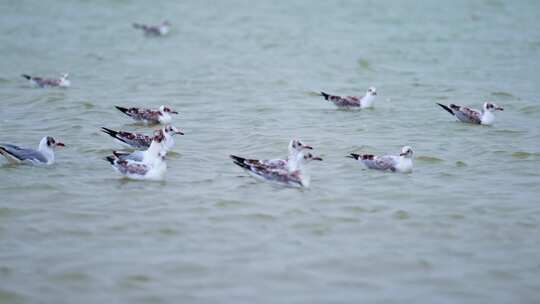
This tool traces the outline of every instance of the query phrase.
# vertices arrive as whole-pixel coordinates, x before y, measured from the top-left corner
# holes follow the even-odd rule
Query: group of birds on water
[[[174,135],[184,135],[183,131],[172,125],[172,114],[179,113],[168,106],[161,105],[157,110],[135,107],[128,108],[116,106],[117,109],[137,122],[146,125],[162,125],[163,127],[154,131],[151,136],[143,134],[111,129],[103,127],[102,131],[133,151],[114,150],[111,155],[104,158],[119,174],[126,178],[140,180],[163,180],[167,170],[166,155],[175,145]],[[310,176],[305,166],[312,161],[322,161],[322,158],[313,154],[314,148],[297,139],[289,141],[287,157],[282,159],[250,159],[234,155],[230,155],[233,162],[255,178],[291,187],[310,187]],[[0,144],[0,153],[11,163],[21,163],[39,165],[52,165],[55,161],[54,148],[66,146],[52,137],[46,136],[40,142],[37,149],[23,148],[13,144]],[[369,169],[405,173],[413,172],[413,149],[409,146],[404,146],[398,155],[378,155],[352,153],[347,156],[361,163]],[[477,110],[466,106],[437,104],[460,121],[465,123],[485,125],[491,125],[495,118],[494,111],[503,111],[503,108],[491,102],[484,102],[482,110]],[[340,109],[359,110],[373,107],[377,94],[376,87],[369,87],[364,96],[341,96],[320,92],[320,96]],[[70,86],[69,73],[57,78],[36,77],[25,74],[21,75],[37,87],[55,87],[66,88]],[[164,36],[170,31],[170,23],[165,21],[158,25],[152,26],[134,23],[132,27],[142,30],[146,36]]]

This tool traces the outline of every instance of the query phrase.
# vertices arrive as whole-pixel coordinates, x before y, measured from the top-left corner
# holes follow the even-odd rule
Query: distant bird
[[[412,148],[408,146],[403,146],[401,152],[398,156],[391,155],[377,156],[369,154],[361,154],[351,153],[348,157],[358,160],[368,168],[373,169],[385,171],[388,170],[394,172],[408,173],[412,172],[413,164],[412,160],[413,152]]]
[[[164,136],[161,130],[157,130],[153,138],[153,142],[157,142],[156,149],[149,150],[149,152],[144,161],[136,161],[128,159],[123,159],[119,158],[115,155],[108,156],[104,159],[108,161],[115,170],[126,178],[138,180],[162,180],[164,177],[167,170],[167,165],[164,159],[166,152],[159,143],[164,140]]]
[[[26,148],[22,148],[18,146],[11,144],[0,144],[0,153],[11,163],[22,163],[38,165],[51,165],[55,162],[54,147],[62,147],[66,146],[61,142],[57,142],[53,137],[47,136],[41,140],[37,150],[30,149]]]
[[[71,84],[69,79],[69,75],[70,74],[66,73],[59,78],[49,78],[35,77],[25,74],[20,75],[30,81],[31,84],[41,87],[61,87],[66,88],[70,86]]]
[[[157,25],[148,25],[137,23],[133,23],[133,27],[136,29],[140,29],[140,30],[144,31],[145,35],[150,36],[163,36],[169,33],[171,25],[168,21],[163,21],[161,24]]]
[[[121,143],[131,148],[140,149],[147,149],[150,145],[153,137],[138,133],[134,133],[123,131],[117,131],[103,127],[102,127],[101,131],[107,134],[114,138]],[[167,124],[162,130],[163,130],[165,137],[164,143],[169,150],[174,144],[173,136],[177,134],[184,135],[184,133],[179,129],[171,125]]]
[[[294,161],[294,165],[286,169],[282,168],[276,169],[271,166],[269,166],[264,163],[254,159],[248,159],[234,155],[230,155],[234,163],[247,171],[252,176],[258,179],[275,183],[285,186],[296,187],[309,187],[310,183],[310,176],[305,168],[306,164],[313,160],[322,161],[322,158],[314,156],[310,153],[305,151],[296,154],[296,158]]]
[[[482,111],[481,111],[467,107],[451,104],[448,106],[438,103],[437,104],[451,114],[456,117],[459,121],[467,123],[487,125],[491,125],[495,119],[494,111],[503,111],[504,109],[490,102],[484,102]]]
[[[320,95],[324,97],[324,99],[333,103],[339,108],[352,109],[356,108],[359,109],[363,109],[372,107],[374,102],[377,95],[376,87],[369,87],[369,88],[364,96],[343,96],[332,95],[324,92],[320,92]]]
[[[125,114],[129,116],[136,121],[145,123],[146,124],[167,124],[171,122],[172,118],[170,114],[178,114],[178,112],[171,109],[171,108],[161,105],[158,110],[154,110],[134,107],[128,108],[117,106],[115,106],[118,110]]]

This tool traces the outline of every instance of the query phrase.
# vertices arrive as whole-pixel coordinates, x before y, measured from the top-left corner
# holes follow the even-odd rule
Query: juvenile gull
[[[137,23],[133,23],[133,27],[136,29],[139,29],[143,31],[145,35],[150,36],[163,36],[169,33],[171,24],[167,21],[163,21],[161,24],[157,25],[148,25]]]
[[[161,129],[161,133],[163,135],[164,139],[160,142],[156,142],[153,138],[147,150],[141,151],[128,152],[120,151],[113,151],[113,155],[121,159],[128,159],[137,161],[148,162],[152,158],[155,153],[153,152],[154,150],[161,151],[165,154],[174,146],[174,140],[173,135],[178,134],[183,134],[177,128],[173,126],[168,125]],[[160,130],[156,130],[156,132],[160,131]]]
[[[22,148],[18,146],[11,144],[0,144],[0,152],[9,162],[14,163],[39,164],[50,165],[55,162],[54,147],[62,147],[66,146],[61,142],[57,142],[53,137],[47,136],[46,135],[40,142],[37,150],[30,149],[26,148]]]
[[[314,156],[310,153],[306,151],[302,151],[296,154],[295,164],[294,167],[288,166],[290,168],[274,168],[254,159],[248,159],[234,155],[230,155],[234,163],[247,171],[252,176],[258,179],[275,183],[286,186],[295,187],[309,187],[310,183],[310,176],[305,167],[306,164],[313,160],[322,161],[322,158]]]
[[[150,145],[152,141],[152,137],[147,135],[142,134],[123,131],[117,131],[103,127],[102,126],[101,131],[109,135],[118,141],[122,144],[132,148],[139,149],[147,149]],[[165,136],[165,141],[167,149],[171,149],[174,144],[173,136],[176,134],[185,135],[180,129],[168,124],[162,129]]]
[[[368,154],[361,154],[351,153],[348,157],[358,160],[368,168],[373,169],[385,171],[388,170],[394,172],[408,173],[412,172],[413,165],[412,161],[413,151],[410,146],[405,146],[401,148],[401,152],[399,156],[389,155],[379,156]]]
[[[164,136],[161,130],[157,130],[153,138],[153,142],[157,143],[156,149],[148,149],[148,153],[143,161],[138,161],[127,159],[121,159],[114,155],[108,156],[105,158],[115,170],[126,178],[140,180],[161,180],[164,178],[167,168],[166,163],[164,159],[166,152],[160,144],[164,139]]]
[[[494,122],[495,118],[494,111],[503,111],[504,109],[491,102],[484,102],[483,106],[482,111],[463,106],[459,106],[454,104],[451,104],[448,106],[438,103],[437,104],[448,112],[462,122],[475,124],[490,125]]]
[[[154,110],[142,108],[134,107],[128,108],[117,106],[115,106],[118,110],[127,115],[136,121],[145,123],[146,124],[167,124],[171,122],[172,118],[170,114],[178,114],[178,112],[166,106],[161,105],[158,110]]]
[[[375,87],[370,87],[364,96],[342,96],[332,95],[324,92],[320,92],[320,95],[324,97],[328,101],[332,102],[336,106],[339,108],[352,109],[356,108],[357,109],[362,109],[372,107],[376,97],[377,92]]]
[[[68,73],[64,74],[59,78],[49,78],[35,77],[25,74],[20,75],[30,81],[31,84],[41,87],[69,87],[71,83],[69,79],[68,80],[69,74]]]

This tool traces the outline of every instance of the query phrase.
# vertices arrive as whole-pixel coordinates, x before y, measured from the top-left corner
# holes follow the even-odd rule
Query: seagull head
[[[371,96],[376,96],[377,94],[376,88],[372,86],[370,87],[369,87],[366,93],[366,95]]]
[[[177,134],[184,135],[184,133],[179,129],[174,126],[167,124],[163,129],[164,134],[171,136]]]
[[[47,146],[52,148],[57,147],[65,147],[65,144],[61,142],[56,141],[53,137],[49,136],[46,137],[46,142]]]
[[[405,146],[401,148],[401,151],[400,156],[407,158],[412,158],[413,154],[413,149],[409,146]]]
[[[299,152],[306,149],[314,149],[312,148],[313,147],[303,144],[300,140],[294,139],[290,141],[289,146],[289,153],[298,152]]]
[[[159,108],[159,112],[163,114],[167,113],[170,114],[178,114],[178,112],[169,107],[162,105]]]
[[[307,163],[314,160],[318,161],[322,161],[323,159],[321,157],[315,156],[312,153],[308,152],[306,153],[302,153],[303,157],[303,160],[306,164]]]
[[[483,107],[484,111],[494,112],[495,111],[501,111],[505,110],[501,107],[491,102],[487,101],[485,103],[484,101]]]
[[[64,87],[68,87],[70,86],[69,73],[65,73],[60,77],[60,81],[59,86]]]

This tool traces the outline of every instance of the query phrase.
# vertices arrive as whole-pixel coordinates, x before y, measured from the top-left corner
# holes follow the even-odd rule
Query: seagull
[[[360,154],[352,153],[347,157],[355,159],[359,161],[364,164],[367,168],[371,169],[375,169],[384,171],[389,170],[393,172],[409,173],[412,172],[413,162],[412,164],[413,149],[409,146],[405,146],[401,148],[401,152],[398,156],[390,155],[378,156],[367,154]]]
[[[138,133],[134,133],[123,131],[117,131],[103,127],[100,129],[105,133],[109,135],[114,138],[122,144],[132,148],[139,149],[147,149],[150,145],[153,137]],[[165,136],[165,141],[167,149],[171,149],[174,145],[174,140],[172,136],[176,134],[185,135],[182,131],[175,127],[169,124],[168,124],[162,129]]]
[[[252,159],[248,159],[234,155],[230,155],[234,163],[247,171],[251,175],[256,178],[286,186],[293,187],[309,187],[310,183],[310,176],[307,172],[304,166],[312,160],[322,161],[322,158],[314,156],[310,153],[305,151],[297,153],[295,161],[296,165],[295,168],[290,168],[286,169],[282,168],[273,168],[257,160]]]
[[[70,74],[66,73],[59,78],[49,78],[35,77],[25,74],[20,75],[30,81],[33,84],[43,88],[44,87],[61,87],[65,88],[70,86],[71,84],[69,78],[68,80],[69,75]]]
[[[324,97],[325,100],[333,102],[338,108],[343,108],[347,109],[356,108],[361,109],[368,108],[372,107],[376,97],[377,92],[375,87],[369,87],[365,95],[363,96],[339,96],[328,94],[324,92],[320,92],[320,95]]]
[[[0,152],[9,162],[14,163],[40,164],[51,165],[55,162],[54,147],[65,147],[64,143],[58,142],[52,137],[46,136],[41,140],[37,150],[30,149],[26,148],[22,148],[18,146],[10,144],[0,144]]]
[[[448,106],[438,103],[437,104],[454,116],[458,118],[458,120],[462,122],[475,124],[490,125],[494,122],[495,118],[494,111],[503,111],[504,109],[491,102],[484,102],[482,111],[481,111],[467,107],[451,104]]]
[[[308,149],[312,151],[313,147],[303,144],[300,140],[294,139],[289,142],[288,149],[289,153],[287,158],[283,159],[258,160],[256,160],[273,169],[289,169],[289,165],[293,169],[296,164],[296,156],[298,152]]]
[[[161,105],[158,110],[154,110],[142,108],[133,107],[129,108],[119,107],[121,106],[114,106],[119,110],[132,118],[136,121],[142,122],[146,124],[167,124],[171,122],[172,118],[170,114],[178,114],[178,112],[166,106]]]
[[[154,151],[164,151],[165,155],[174,145],[173,135],[178,134],[184,134],[177,129],[177,128],[173,126],[168,125],[160,130],[156,130],[154,136],[160,131],[164,138],[161,142],[156,142],[153,138],[147,150],[143,151],[135,151],[130,153],[121,151],[113,151],[113,154],[117,157],[121,159],[127,159],[144,162],[149,162],[155,155]]]
[[[133,23],[133,27],[136,29],[140,29],[144,31],[145,35],[150,36],[163,36],[169,33],[171,25],[168,21],[163,21],[161,24],[152,26],[138,23]]]
[[[164,178],[167,168],[165,160],[164,160],[166,152],[160,143],[164,140],[164,133],[160,130],[156,130],[151,147],[147,150],[143,161],[139,161],[128,159],[122,159],[114,155],[108,156],[104,159],[109,162],[114,169],[126,178],[140,180],[161,180]]]

